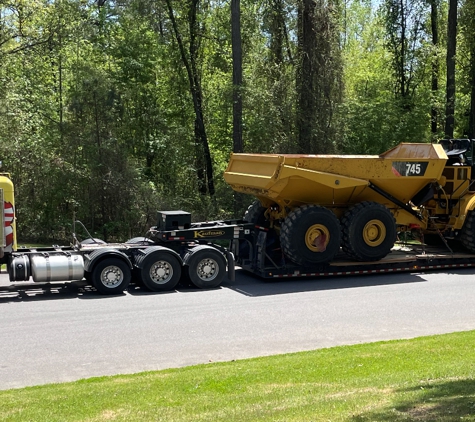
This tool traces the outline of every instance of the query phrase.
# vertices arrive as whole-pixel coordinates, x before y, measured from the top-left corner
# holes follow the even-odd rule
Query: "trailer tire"
[[[214,288],[220,286],[226,275],[226,261],[224,257],[220,252],[213,248],[205,245],[201,245],[194,248],[189,251],[184,258],[186,275],[191,283],[198,288]]]
[[[394,217],[390,211],[384,206],[376,202],[365,201],[354,206],[347,211],[343,217],[341,222],[342,228],[342,249],[346,254],[359,261],[377,261],[385,257],[391,250],[397,238],[397,229]]]
[[[267,221],[265,215],[266,208],[261,205],[260,201],[254,201],[247,209],[244,215],[243,220],[247,222],[252,223],[258,226],[265,226]]]
[[[127,263],[119,258],[114,257],[111,257],[100,260],[94,267],[91,274],[92,285],[97,289],[97,291],[103,294],[120,294],[127,288],[131,280],[131,270]]]
[[[285,255],[295,263],[303,265],[308,264],[312,265],[326,263],[332,260],[339,251],[341,231],[340,224],[333,212],[326,208],[315,205],[304,205],[292,211],[285,219],[281,226],[280,240],[282,249]]]
[[[163,251],[156,251],[147,255],[140,267],[139,279],[148,290],[156,292],[173,290],[180,280],[182,267],[178,259],[171,254]]]
[[[473,210],[468,212],[463,226],[460,234],[459,239],[463,246],[471,252],[475,252],[475,214]]]

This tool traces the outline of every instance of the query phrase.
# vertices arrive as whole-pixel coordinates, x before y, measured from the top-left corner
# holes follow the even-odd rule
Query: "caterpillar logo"
[[[218,237],[223,236],[225,233],[225,231],[221,230],[202,230],[200,231],[195,231],[194,233],[194,237],[197,238],[201,238]]]

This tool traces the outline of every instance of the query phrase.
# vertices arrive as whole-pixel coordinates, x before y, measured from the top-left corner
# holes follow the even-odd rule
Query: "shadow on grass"
[[[464,379],[437,383],[422,383],[418,386],[394,391],[396,396],[395,400],[390,406],[362,414],[354,416],[351,420],[356,422],[385,421],[397,422],[402,421],[420,421],[424,422],[435,421],[442,421],[449,422],[465,420],[475,420],[475,380],[469,379]],[[411,396],[411,399],[398,399],[399,394],[405,397]]]

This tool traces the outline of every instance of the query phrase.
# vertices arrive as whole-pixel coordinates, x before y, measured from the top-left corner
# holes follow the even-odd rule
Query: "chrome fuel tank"
[[[33,255],[30,257],[31,267],[31,272],[34,282],[65,281],[77,281],[82,279],[84,275],[84,260],[82,255],[66,253],[43,253],[41,254]]]

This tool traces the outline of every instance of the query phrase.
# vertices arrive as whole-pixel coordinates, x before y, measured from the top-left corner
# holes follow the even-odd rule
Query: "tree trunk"
[[[338,41],[340,36],[335,20],[334,3],[330,0],[300,0],[298,12],[298,36],[299,64],[297,76],[297,93],[298,99],[297,112],[298,146],[297,152],[309,154],[316,153],[333,153],[335,149],[336,129],[334,122],[334,115],[335,105],[341,101],[342,83],[342,65]]]
[[[242,85],[243,81],[242,72],[242,53],[241,36],[240,13],[240,0],[231,0],[231,21],[232,43],[233,76],[233,151],[237,153],[243,152],[242,123]]]
[[[454,128],[455,120],[454,116],[455,108],[455,94],[456,90],[455,69],[456,42],[457,30],[457,0],[450,0],[449,4],[447,38],[447,54],[446,58],[447,68],[446,97],[445,129],[445,136],[448,138],[453,138],[454,134]]]
[[[314,118],[316,110],[315,97],[315,88],[314,84],[315,76],[315,67],[316,37],[314,25],[316,4],[314,0],[301,0],[299,3],[298,18],[298,34],[299,66],[297,80],[298,109],[297,114],[298,140],[298,153],[311,153],[314,134]]]
[[[438,84],[439,64],[437,51],[439,42],[438,40],[439,36],[438,31],[438,13],[437,0],[430,0],[431,12],[431,19],[432,41],[434,51],[432,60],[431,83],[432,98],[431,113],[431,132],[435,138],[438,130],[438,112],[436,104],[437,102]]]
[[[406,98],[408,91],[406,80],[406,46],[407,42],[406,35],[406,17],[405,4],[403,0],[400,0],[401,22],[401,30],[400,49],[401,47],[400,54],[400,61],[399,65],[400,67],[399,71],[400,79],[400,90],[402,98]]]
[[[215,194],[213,170],[207,135],[204,123],[202,101],[202,91],[196,63],[198,46],[197,41],[198,28],[197,27],[197,11],[199,0],[191,0],[189,3],[189,9],[190,47],[189,45],[190,58],[187,57],[182,37],[178,27],[172,7],[171,0],[166,0],[168,11],[180,52],[181,57],[188,77],[195,114],[195,141],[197,152],[197,175],[200,186],[200,192],[204,194],[208,192],[211,197]]]
[[[243,120],[242,113],[243,113],[242,90],[243,81],[242,68],[242,52],[240,0],[231,0],[231,40],[232,44],[233,80],[233,152],[240,153],[244,152],[243,143],[243,132],[242,134]],[[234,213],[237,218],[242,216],[244,209],[244,196],[236,191],[233,196],[234,200]]]
[[[475,45],[472,45],[472,49],[470,59],[470,83],[471,88],[470,99],[470,111],[469,118],[468,137],[471,139],[475,139]]]

